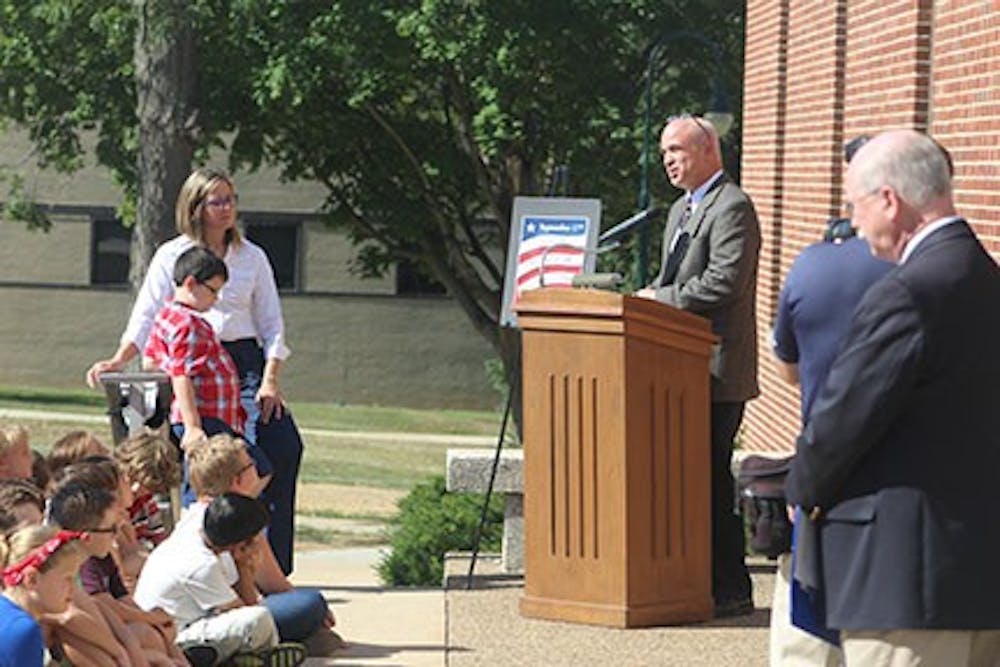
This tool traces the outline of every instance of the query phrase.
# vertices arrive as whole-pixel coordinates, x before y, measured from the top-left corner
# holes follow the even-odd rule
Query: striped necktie
[[[688,199],[679,221],[669,253],[663,267],[661,285],[667,285],[672,284],[690,242],[690,234],[686,227],[692,215],[691,201]]]

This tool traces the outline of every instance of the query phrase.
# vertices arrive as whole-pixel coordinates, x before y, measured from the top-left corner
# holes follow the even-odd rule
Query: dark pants
[[[745,402],[712,402],[711,407],[711,475],[712,510],[712,582],[713,594],[716,604],[726,601],[749,599],[752,591],[749,573],[744,561],[745,549],[745,538],[742,522],[735,508],[734,481],[731,470],[733,441],[742,419]]]
[[[273,416],[267,424],[260,422],[260,411],[255,398],[260,387],[264,366],[263,350],[253,338],[222,343],[238,367],[241,383],[241,402],[247,414],[247,422],[244,436],[251,445],[256,444],[263,452],[273,468],[271,481],[261,497],[268,505],[272,517],[268,531],[268,540],[283,572],[288,575],[293,569],[293,554],[296,484],[303,451],[303,443],[290,411],[285,409],[280,420]]]

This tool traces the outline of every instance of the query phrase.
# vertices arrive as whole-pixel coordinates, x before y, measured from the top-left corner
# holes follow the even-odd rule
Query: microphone
[[[665,211],[664,207],[653,207],[638,213],[619,223],[610,229],[601,234],[599,238],[599,243],[602,244],[610,242],[619,241],[624,237],[635,229],[645,224]]]
[[[580,253],[585,256],[602,254],[619,246],[618,241],[592,249],[566,243],[553,244],[545,248],[540,258],[539,265],[539,288],[545,287],[545,262],[550,252],[564,250],[569,250]],[[614,289],[624,281],[619,273],[580,273],[572,276],[570,281],[571,287],[593,287],[599,289]]]
[[[624,281],[623,276],[617,272],[611,272],[603,273],[581,274],[574,275],[571,280],[572,287],[591,288],[605,290],[616,290]]]

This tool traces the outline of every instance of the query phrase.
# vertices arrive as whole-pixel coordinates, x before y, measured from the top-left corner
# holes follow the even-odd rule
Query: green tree
[[[359,249],[354,267],[363,275],[377,275],[404,259],[441,283],[510,370],[519,356],[518,336],[497,326],[513,197],[542,194],[556,164],[570,167],[573,194],[601,197],[609,221],[633,210],[638,177],[639,111],[648,49],[660,36],[686,29],[698,30],[723,50],[729,91],[738,91],[742,58],[742,8],[724,0],[466,0],[291,2],[287,0],[134,0],[130,5],[110,0],[0,0],[0,76],[9,91],[0,101],[0,116],[26,126],[44,164],[63,170],[79,169],[85,155],[80,138],[83,129],[97,134],[96,157],[122,183],[126,213],[141,192],[137,231],[158,242],[178,183],[173,175],[214,145],[228,147],[232,166],[253,169],[266,162],[279,165],[285,178],[319,181],[329,192],[322,212],[330,223],[342,227]],[[715,65],[703,45],[675,39],[666,46],[657,67],[656,101],[663,111],[702,111]],[[654,199],[667,197],[665,181],[656,170]],[[144,251],[135,262],[141,274],[148,259]]]

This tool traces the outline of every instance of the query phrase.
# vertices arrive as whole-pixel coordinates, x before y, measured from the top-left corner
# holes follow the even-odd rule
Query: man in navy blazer
[[[848,336],[805,425],[786,484],[788,502],[801,506],[819,521],[820,556],[828,625],[841,629],[846,665],[996,665],[1000,659],[1000,538],[995,498],[1000,462],[1000,270],[967,223],[955,214],[947,156],[930,137],[908,129],[883,133],[861,148],[847,170],[846,192],[855,224],[876,255],[899,264],[867,292],[854,316]]]

